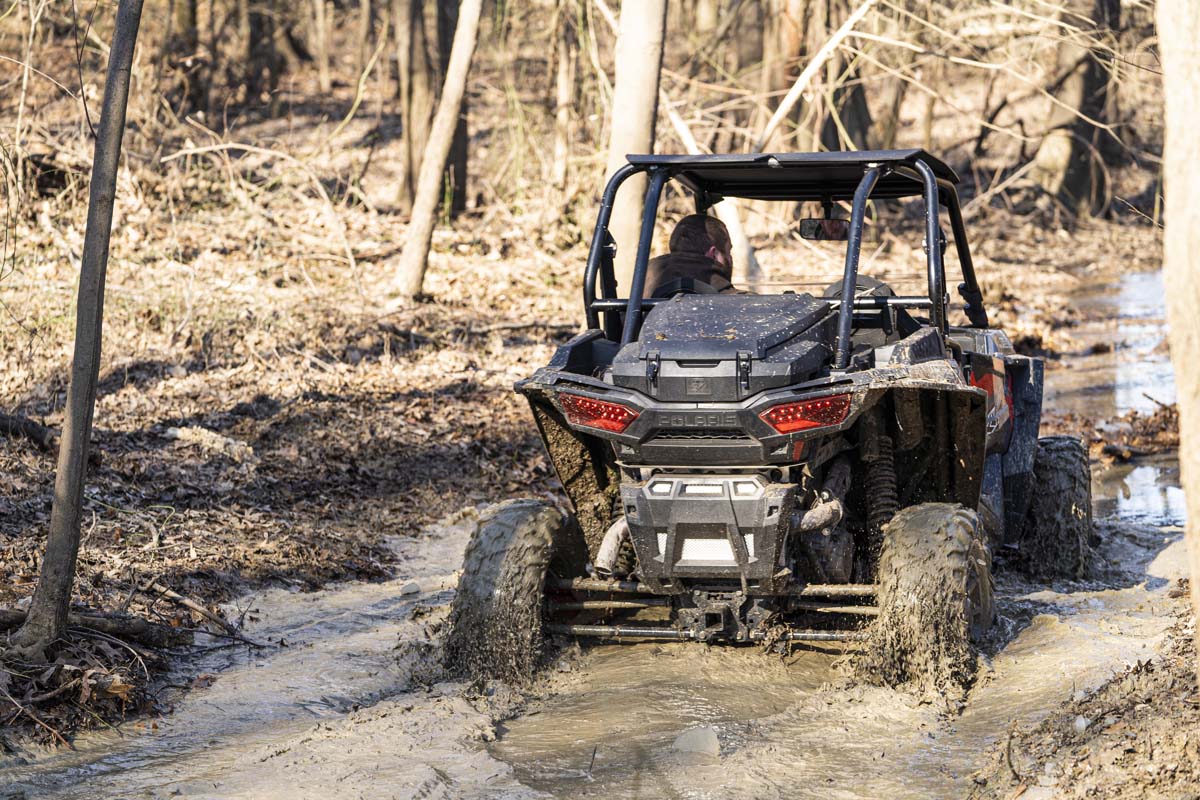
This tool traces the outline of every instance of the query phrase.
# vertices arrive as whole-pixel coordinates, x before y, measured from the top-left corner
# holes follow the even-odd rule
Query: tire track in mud
[[[653,795],[693,798],[914,798],[966,796],[981,753],[1005,734],[1014,719],[1025,725],[1050,712],[1062,699],[1097,686],[1126,663],[1150,657],[1173,622],[1178,602],[1167,596],[1168,583],[1186,570],[1180,533],[1121,525],[1112,527],[1101,552],[1106,561],[1123,564],[1098,582],[1037,586],[1003,573],[998,581],[1000,624],[985,656],[980,678],[960,712],[889,689],[839,684],[834,656],[809,652],[787,665],[753,648],[689,656],[687,646],[604,646],[585,654],[575,680],[563,680],[540,705],[538,714],[508,721],[491,752],[514,765],[521,781],[560,797],[634,798]],[[719,759],[706,759],[673,750],[672,742],[680,732],[698,724],[714,727],[723,745]]]
[[[414,679],[436,677],[437,647],[426,646],[426,624],[445,619],[456,567],[475,519],[470,515],[429,530],[423,539],[399,543],[407,577],[380,584],[354,584],[308,595],[272,591],[256,601],[252,635],[286,638],[289,647],[197,665],[220,670],[213,686],[187,695],[173,714],[123,740],[84,736],[79,754],[61,753],[27,767],[0,769],[0,780],[35,797],[500,797],[820,797],[843,798],[963,796],[979,756],[1017,719],[1028,725],[1066,697],[1098,685],[1123,663],[1148,657],[1175,618],[1166,587],[1184,570],[1179,532],[1112,522],[1103,526],[1105,573],[1099,581],[1044,587],[1001,573],[998,633],[986,649],[984,672],[960,715],[887,689],[838,686],[835,653],[806,651],[787,663],[756,649],[644,644],[593,647],[549,675],[539,698],[497,728],[492,717],[507,701],[497,696],[489,709],[467,700],[461,682],[414,687]],[[723,749],[716,759],[673,750],[675,736],[698,724],[716,729]]]

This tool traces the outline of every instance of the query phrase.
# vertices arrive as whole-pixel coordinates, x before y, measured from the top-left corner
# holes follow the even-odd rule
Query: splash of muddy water
[[[427,621],[444,615],[471,523],[470,517],[432,527],[423,538],[396,540],[403,579],[375,584],[351,584],[308,595],[273,590],[254,599],[250,636],[285,640],[289,646],[248,653],[238,648],[212,651],[177,677],[183,683],[202,671],[218,675],[212,687],[187,693],[169,716],[110,735],[82,736],[76,753],[30,754],[26,764],[0,760],[0,789],[30,797],[340,798],[709,797],[919,798],[964,795],[980,754],[1016,720],[1028,725],[1073,693],[1090,689],[1130,661],[1150,657],[1172,620],[1165,586],[1185,569],[1179,531],[1184,516],[1175,462],[1165,460],[1096,472],[1094,494],[1105,537],[1106,580],[1097,583],[1039,586],[1002,576],[1000,618],[983,677],[960,716],[883,689],[834,689],[836,652],[804,651],[785,662],[754,649],[651,644],[591,647],[567,673],[555,673],[541,699],[498,728],[464,697],[461,684],[414,687],[413,676],[427,665],[421,649]],[[1103,418],[1175,398],[1169,365],[1157,346],[1162,336],[1161,279],[1136,273],[1080,293],[1079,301],[1095,320],[1071,332],[1086,343],[1113,343],[1112,351],[1082,356],[1048,373],[1047,404]],[[720,756],[685,754],[671,746],[678,734],[701,724],[718,732]]]

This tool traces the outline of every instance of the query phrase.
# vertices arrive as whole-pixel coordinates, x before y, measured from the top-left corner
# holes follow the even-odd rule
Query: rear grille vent
[[[737,440],[750,440],[746,433],[739,429],[691,428],[660,429],[655,435],[655,439],[714,439]]]

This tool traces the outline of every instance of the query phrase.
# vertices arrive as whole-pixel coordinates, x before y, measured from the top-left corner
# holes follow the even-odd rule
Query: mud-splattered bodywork
[[[1037,430],[1036,409],[1040,407],[1040,362],[1012,355],[1006,339],[992,331],[961,331],[958,336],[974,350],[994,349],[980,363],[1000,374],[985,379],[953,357],[926,328],[872,354],[877,366],[831,375],[801,375],[798,381],[781,386],[791,373],[770,367],[786,377],[714,402],[665,400],[616,384],[613,365],[639,348],[635,343],[616,353],[599,331],[587,331],[560,348],[551,363],[517,387],[529,398],[550,457],[576,512],[591,561],[595,560],[605,533],[621,514],[626,518],[643,582],[659,593],[681,593],[701,579],[739,580],[750,594],[785,593],[798,579],[785,554],[797,515],[811,507],[831,461],[848,458],[854,465],[849,495],[864,506],[861,471],[880,432],[892,438],[900,505],[945,501],[978,508],[985,481],[999,482],[1010,489],[995,494],[1008,500],[996,534],[1002,537],[1006,520],[1021,520],[1023,499],[1015,492],[1031,468],[1025,456]],[[762,416],[778,404],[829,396],[848,397],[846,417],[834,425],[780,434]],[[637,417],[620,433],[571,423],[562,395],[603,400],[631,410]],[[691,368],[685,359],[671,359],[670,371],[685,392],[689,376],[708,381],[723,367],[719,358]],[[663,374],[660,338],[655,360],[641,359]],[[693,542],[714,542],[707,550],[735,558],[703,558],[705,547]],[[811,337],[824,336],[820,320],[808,331]],[[988,392],[997,379],[1005,392]],[[736,347],[730,363],[737,369]],[[989,457],[996,467],[988,475]]]

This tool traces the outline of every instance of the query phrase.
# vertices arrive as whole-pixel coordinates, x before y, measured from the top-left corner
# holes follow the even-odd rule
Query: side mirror
[[[800,235],[802,239],[813,241],[847,241],[849,237],[849,220],[824,218],[825,219],[801,219],[800,224]]]

